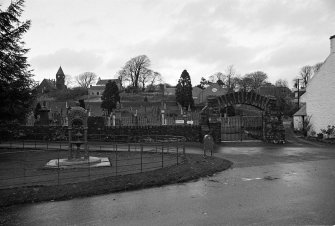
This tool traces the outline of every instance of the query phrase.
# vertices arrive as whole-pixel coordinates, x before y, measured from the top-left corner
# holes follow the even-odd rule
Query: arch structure
[[[263,111],[267,112],[272,111],[270,110],[274,108],[275,103],[275,99],[263,96],[255,92],[250,92],[238,91],[240,92],[235,92],[226,94],[218,97],[215,99],[217,100],[219,105],[222,106],[229,106],[239,104],[244,104],[253,106]]]
[[[241,91],[229,93],[221,96],[212,97],[208,97],[207,101],[207,105],[202,109],[201,114],[201,125],[203,134],[211,132],[216,142],[221,142],[221,124],[223,120],[219,111],[223,108],[239,104],[250,105],[262,111],[263,112],[262,123],[262,134],[261,139],[268,142],[283,143],[285,139],[285,135],[284,131],[280,112],[277,111],[276,106],[276,99],[263,96],[253,91],[249,92]]]

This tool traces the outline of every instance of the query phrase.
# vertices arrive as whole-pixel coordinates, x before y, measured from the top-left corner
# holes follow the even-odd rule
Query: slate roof
[[[115,81],[117,83],[120,81],[117,79],[101,79],[97,81],[99,82],[96,83],[97,86],[101,85],[100,86],[105,85],[109,82],[107,81],[113,81],[111,82]]]
[[[304,105],[292,116],[307,116],[306,109],[306,105]]]
[[[61,67],[62,66],[60,66],[56,74],[57,75],[65,75]]]

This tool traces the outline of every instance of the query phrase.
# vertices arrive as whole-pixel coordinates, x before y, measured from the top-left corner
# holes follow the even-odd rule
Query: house
[[[200,93],[203,91],[202,89],[196,86],[192,88],[192,96],[194,100],[194,103],[197,103]]]
[[[255,92],[263,96],[279,98],[284,97],[282,98],[288,97],[292,97],[293,95],[291,90],[287,87],[281,87],[275,86],[271,84],[270,84],[259,87]]]
[[[304,129],[304,125],[303,123],[305,120],[307,115],[306,110],[306,105],[303,105],[293,116],[293,126],[295,130],[300,130],[300,131]]]
[[[56,90],[56,81],[51,79],[43,79],[41,83],[38,85],[37,90],[38,93],[42,94],[50,92]]]
[[[175,95],[176,87],[167,87],[165,83],[164,85],[164,89],[163,87],[164,91],[164,96],[174,96]]]
[[[88,93],[90,97],[101,97],[103,92],[105,89],[105,87],[108,82],[109,81],[116,82],[117,85],[119,90],[123,89],[121,83],[119,79],[102,79],[98,78],[98,80],[95,86],[91,85],[88,90]]]
[[[311,79],[306,87],[306,91],[301,98],[301,101],[306,103],[306,114],[309,119],[311,127],[308,134],[312,134],[312,130],[316,133],[320,133],[322,129],[326,129],[328,125],[335,125],[335,35],[330,37],[330,53],[319,70]]]
[[[201,104],[206,102],[208,97],[211,96],[221,96],[226,94],[228,89],[224,88],[217,83],[211,83],[210,85],[203,90],[201,90],[201,91],[197,97],[198,98],[194,98],[194,95],[193,98],[195,100],[195,104]]]

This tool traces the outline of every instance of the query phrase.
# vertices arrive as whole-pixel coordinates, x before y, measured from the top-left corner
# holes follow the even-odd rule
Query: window
[[[99,92],[97,92],[97,95],[99,95]]]

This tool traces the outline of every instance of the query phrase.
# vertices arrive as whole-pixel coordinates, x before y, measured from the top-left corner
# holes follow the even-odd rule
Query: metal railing
[[[88,146],[88,155],[90,156],[108,159],[109,163],[103,167],[97,167],[88,161],[81,165],[81,167],[68,168],[60,167],[59,162],[63,159],[67,159],[69,154],[67,141],[58,141],[22,140],[13,140],[0,143],[0,189],[16,187],[29,186],[58,185],[62,184],[83,182],[107,177],[120,176],[129,174],[140,173],[180,164],[184,160],[185,150],[185,146],[182,137],[171,137],[166,140],[153,139],[152,137],[144,136],[139,138],[137,142],[90,142]],[[46,164],[53,159],[59,164],[52,168],[46,167]]]

